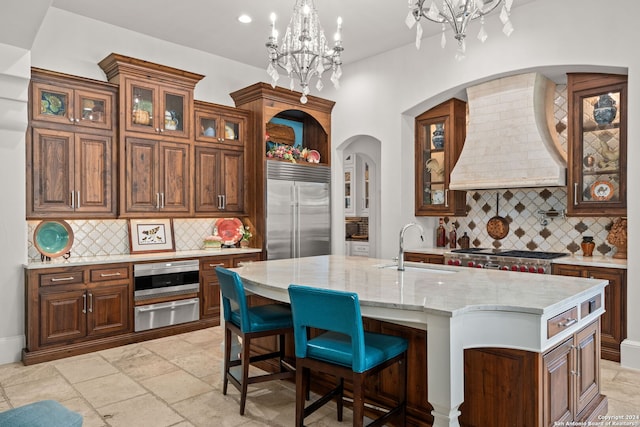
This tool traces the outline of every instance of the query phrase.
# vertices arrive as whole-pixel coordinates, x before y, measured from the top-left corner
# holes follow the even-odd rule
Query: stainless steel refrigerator
[[[267,259],[295,258],[327,254],[331,252],[330,235],[330,167],[303,165],[274,161],[267,161],[266,214],[266,243]]]

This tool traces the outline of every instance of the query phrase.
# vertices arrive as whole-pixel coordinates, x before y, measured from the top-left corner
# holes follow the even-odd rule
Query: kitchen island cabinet
[[[383,260],[346,257],[333,255],[252,263],[237,269],[248,290],[263,297],[288,302],[287,286],[292,283],[333,289],[354,291],[359,294],[362,313],[368,328],[409,337],[416,353],[408,362],[409,376],[414,379],[408,394],[426,393],[426,402],[412,401],[408,407],[409,425],[458,426],[512,425],[517,426],[551,426],[555,415],[545,403],[566,392],[561,385],[571,383],[566,399],[571,399],[573,421],[586,422],[606,413],[608,400],[599,391],[599,318],[603,311],[602,303],[606,281],[556,276],[526,276],[516,273],[408,263],[404,272],[398,272]],[[554,361],[555,352],[569,341],[582,352],[572,348],[566,361],[572,372],[578,364],[585,370],[579,380],[574,374],[560,381],[562,369],[545,380],[544,361]],[[376,390],[374,403],[391,398],[385,386],[387,379],[380,377],[371,386]]]

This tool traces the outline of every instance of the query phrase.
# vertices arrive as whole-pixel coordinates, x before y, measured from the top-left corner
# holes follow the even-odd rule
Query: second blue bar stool
[[[364,421],[365,377],[378,372],[397,363],[399,364],[398,392],[399,400],[396,405],[367,426],[381,426],[397,415],[401,426],[406,424],[406,359],[407,341],[401,337],[364,331],[357,293],[329,290],[291,284],[288,288],[293,318],[296,360],[296,417],[295,426],[302,427],[305,418],[319,408],[333,399],[337,399],[338,420],[342,422],[343,392],[344,379],[350,380],[353,385],[353,426],[362,426]],[[308,395],[311,370],[329,374],[337,378],[337,386],[332,390],[306,407],[305,402]],[[325,331],[310,339],[309,328],[315,328]]]
[[[291,378],[295,375],[293,368],[284,363],[284,352],[285,334],[292,332],[292,318],[290,308],[283,304],[271,304],[251,307],[247,304],[245,291],[240,276],[231,270],[218,266],[216,272],[219,281],[222,299],[225,328],[225,341],[223,394],[226,395],[228,382],[232,383],[241,393],[240,406],[240,414],[244,415],[248,385],[266,381]],[[265,354],[250,356],[251,344],[252,339],[269,336],[279,336],[279,350]],[[280,368],[279,372],[249,377],[249,364],[277,357]],[[242,348],[239,360],[231,360],[231,336],[234,332],[242,341]],[[230,368],[241,365],[241,378],[237,378],[230,372]]]

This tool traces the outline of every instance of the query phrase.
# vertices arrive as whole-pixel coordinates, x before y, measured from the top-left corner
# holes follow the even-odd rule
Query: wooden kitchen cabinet
[[[115,185],[113,181],[115,174],[115,167],[113,159],[113,142],[111,136],[97,135],[56,130],[33,128],[31,141],[28,152],[29,164],[28,184],[29,202],[28,218],[42,218],[59,216],[63,214],[68,217],[88,216],[95,217],[115,217]]]
[[[246,214],[248,181],[245,177],[247,153],[246,143],[248,136],[250,113],[239,109],[203,102],[195,101],[195,155],[194,159],[195,177],[194,202],[196,216],[210,216],[234,214],[241,215]]]
[[[46,270],[42,272],[29,271],[27,277],[27,351],[45,350],[53,346],[71,345],[82,341],[131,332],[131,317],[132,313],[131,304],[132,293],[129,264],[114,264],[109,266],[73,267],[64,267]]]
[[[410,262],[430,263],[435,264],[444,264],[444,255],[434,254],[421,253],[417,252],[404,252],[404,260]]]
[[[30,107],[31,118],[32,122],[41,122],[50,124],[69,125],[79,128],[99,129],[113,131],[115,111],[114,109],[117,90],[114,86],[77,77],[62,74],[36,68],[32,68],[31,80]]]
[[[627,183],[626,164],[627,142],[627,75],[569,73],[567,83],[569,120],[568,127],[568,195],[567,214],[577,216],[627,216]]]
[[[201,214],[234,213],[243,214],[245,205],[244,164],[244,151],[217,148],[196,143],[195,150],[195,212]]]
[[[193,102],[193,93],[196,83],[205,76],[113,53],[98,63],[110,82],[120,86],[119,109],[120,130],[119,134],[120,150],[120,217],[192,216],[193,212],[192,193],[193,169],[193,140],[192,136]]]
[[[371,164],[369,160],[358,154],[352,153],[345,156],[344,163],[344,199],[345,197],[344,212],[345,216],[354,217],[368,217],[371,203],[371,182],[369,178],[370,174]]]
[[[609,280],[609,285],[605,287],[605,312],[601,317],[600,325],[601,329],[601,355],[603,359],[620,362],[620,345],[627,335],[627,289],[626,269],[598,267],[590,267],[575,265],[553,264],[552,273],[558,275],[602,279]]]
[[[129,137],[125,140],[124,150],[125,162],[124,184],[120,195],[125,217],[146,216],[150,213],[177,216],[185,216],[191,214],[191,145],[186,143]]]
[[[114,102],[118,89],[112,85],[32,68],[30,103],[30,125],[27,135],[27,219],[59,217],[63,215],[68,218],[115,218],[117,209],[117,191],[115,149],[115,119]]]
[[[583,421],[583,411],[595,402],[600,394],[599,368],[599,351],[600,345],[597,320],[578,332],[543,356],[543,426],[550,427],[573,421]]]
[[[237,267],[243,262],[259,261],[261,257],[260,253],[249,253],[230,256],[220,256],[204,257],[200,259],[200,276],[201,308],[201,318],[216,318],[215,325],[219,325],[220,315],[220,292],[219,283],[214,269],[218,266],[229,268]]]
[[[466,191],[454,191],[449,189],[450,174],[462,150],[466,134],[466,102],[453,98],[417,116],[415,120],[415,216],[466,216]]]

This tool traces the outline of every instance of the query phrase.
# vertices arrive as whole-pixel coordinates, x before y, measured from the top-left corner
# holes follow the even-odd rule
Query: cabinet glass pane
[[[137,125],[153,127],[153,117],[154,105],[153,90],[144,88],[134,87],[133,90],[133,104],[131,107],[133,114],[132,122]]]
[[[81,113],[81,120],[90,122],[105,123],[106,121],[105,105],[105,101],[101,99],[97,99],[85,97],[81,97],[80,99],[82,115]]]
[[[444,204],[445,174],[445,162],[444,141],[445,135],[444,122],[436,122],[424,126],[423,131],[425,135],[423,149],[423,161],[424,161],[422,181],[424,183],[423,194],[423,203],[426,205],[439,205]]]
[[[214,118],[200,118],[200,136],[210,137],[217,138],[217,120]]]
[[[166,109],[164,114],[165,120],[164,126],[165,130],[169,130],[184,131],[184,97],[177,95],[167,93],[165,96],[165,107]]]
[[[620,91],[582,98],[582,200],[596,202],[620,200],[620,175],[621,171],[619,158],[620,154],[620,116],[618,112],[618,106],[620,102]]]
[[[40,112],[42,115],[57,116],[65,116],[69,109],[69,100],[66,93],[47,91],[42,90],[41,93],[41,99],[40,101],[41,105]]]
[[[226,140],[239,140],[240,136],[240,124],[237,122],[230,121],[226,120],[225,123],[225,136],[224,136]]]

